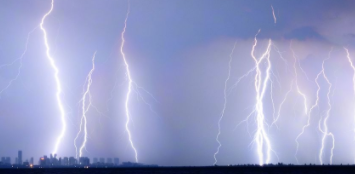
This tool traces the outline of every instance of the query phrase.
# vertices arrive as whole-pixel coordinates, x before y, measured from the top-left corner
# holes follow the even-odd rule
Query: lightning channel
[[[294,50],[292,48],[292,42],[291,40],[290,46],[291,52],[292,50],[292,55],[294,59],[294,63],[293,65],[295,77],[295,80],[296,90],[299,95],[301,95],[304,101],[304,111],[307,116],[308,111],[307,104],[307,100],[306,96],[300,89],[298,83],[298,75],[296,65],[297,61],[300,68],[301,68],[302,72],[304,72],[299,63],[299,62],[296,57]],[[308,78],[307,75],[306,77]]]
[[[313,110],[317,107],[318,107],[319,101],[319,96],[320,86],[318,82],[318,80],[323,71],[320,71],[317,75],[315,81],[315,82],[317,86],[316,99],[315,103],[311,106],[310,110],[307,116],[307,124],[302,127],[302,129],[301,133],[299,133],[295,140],[297,146],[296,147],[296,151],[294,156],[295,156],[297,163],[299,163],[297,156],[297,155],[299,148],[299,144],[298,139],[304,134],[305,130],[308,126],[310,126],[311,115]]]
[[[287,99],[289,94],[292,92],[293,88],[293,86],[294,82],[292,80],[290,87],[290,88],[286,93],[281,103],[279,104],[278,109],[277,116],[272,119],[274,119],[270,127],[273,127],[271,126],[276,125],[276,127],[277,127],[276,123],[280,117],[282,108]]]
[[[257,145],[257,150],[259,161],[259,165],[261,166],[266,163],[270,163],[270,153],[272,150],[270,141],[265,129],[265,120],[263,99],[265,94],[266,89],[270,80],[270,73],[271,69],[270,54],[271,49],[270,49],[272,42],[269,38],[267,49],[258,60],[255,56],[255,48],[257,44],[257,35],[261,32],[259,30],[254,39],[254,45],[252,46],[251,55],[255,63],[256,70],[254,88],[255,86],[256,98],[256,103],[255,108],[256,114],[257,130],[254,136],[254,140]],[[264,81],[262,78],[262,73],[260,67],[261,61],[262,63],[264,59],[266,59],[267,65],[266,71],[266,75]],[[263,149],[266,148],[266,157],[265,159]]]
[[[36,27],[30,31],[27,35],[26,41],[25,48],[20,57],[11,62],[11,63],[0,65],[0,69],[4,67],[8,67],[14,65],[18,60],[20,64],[20,66],[18,68],[16,76],[10,80],[8,84],[2,89],[0,91],[0,95],[11,86],[13,82],[17,80],[20,75],[23,64],[23,57],[24,57],[26,53],[28,48],[28,44],[29,42],[30,36],[38,27],[38,26]]]
[[[224,116],[226,108],[227,102],[227,89],[228,83],[230,79],[231,73],[231,64],[233,59],[233,55],[236,45],[236,43],[235,43],[231,52],[229,56],[230,58],[228,64],[228,70],[227,77],[224,84],[224,103],[220,118],[219,117],[218,124],[218,133],[216,137],[216,141],[218,144],[218,146],[216,152],[214,154],[214,165],[216,165],[218,161],[217,160],[216,156],[219,152],[220,148],[222,145],[220,141],[219,142],[219,137],[221,133],[221,122]]]
[[[347,58],[351,67],[353,71],[353,79],[352,77],[353,85],[353,91],[355,95],[355,67],[352,60],[350,56],[349,50],[345,47],[344,48],[345,52],[346,50]],[[354,131],[355,133],[355,130]]]
[[[322,142],[322,144],[319,155],[319,159],[321,166],[323,163],[323,153],[324,151],[326,138],[329,136],[331,136],[332,140],[332,145],[330,159],[330,164],[332,164],[333,153],[335,142],[334,135],[330,132],[328,131],[328,127],[327,122],[329,118],[332,107],[330,99],[330,95],[332,87],[332,84],[326,75],[324,65],[326,60],[330,59],[331,50],[328,55],[328,58],[322,61],[322,73],[323,77],[326,81],[328,85],[327,100],[327,102],[328,108],[326,112],[326,116],[323,120],[323,130],[319,125],[319,130],[323,133]]]
[[[95,69],[95,60],[96,52],[95,52],[92,58],[92,68],[89,72],[86,78],[86,82],[87,84],[86,89],[81,99],[82,105],[82,114],[81,118],[79,131],[77,134],[75,139],[74,140],[74,145],[76,149],[76,159],[78,159],[78,149],[76,145],[76,142],[78,138],[82,131],[82,126],[84,130],[84,136],[83,141],[80,147],[79,152],[79,157],[82,157],[83,151],[84,147],[85,148],[87,140],[87,119],[86,115],[89,110],[92,103],[91,101],[90,88],[92,84],[92,75]],[[86,106],[87,97],[89,94],[89,104]]]
[[[66,130],[66,124],[64,106],[63,108],[62,100],[60,96],[62,93],[62,89],[60,80],[58,75],[59,73],[59,71],[57,67],[53,58],[51,57],[50,52],[50,48],[48,43],[47,34],[47,33],[43,25],[46,18],[53,10],[54,2],[54,0],[51,0],[51,7],[50,9],[43,17],[40,24],[40,27],[43,32],[44,36],[44,41],[46,49],[46,54],[47,58],[49,61],[51,66],[54,71],[54,78],[56,82],[57,89],[56,96],[58,105],[60,112],[61,119],[62,125],[62,130],[60,134],[57,138],[54,149],[52,153],[52,154],[56,154],[57,152],[62,139],[64,137]]]
[[[128,134],[129,141],[131,146],[135,153],[135,161],[138,162],[138,154],[133,142],[131,132],[129,128],[130,117],[129,104],[130,96],[132,91],[132,87],[133,81],[131,77],[129,66],[123,48],[124,48],[125,40],[124,35],[126,31],[128,17],[130,12],[130,5],[128,0],[128,9],[126,15],[125,21],[124,22],[124,26],[123,30],[121,34],[121,41],[122,39],[120,50],[122,56],[126,69],[126,73],[128,80],[128,90],[126,95],[125,106],[126,122],[125,127]]]
[[[273,6],[271,4],[272,13],[275,25],[277,22],[277,18],[276,18]]]

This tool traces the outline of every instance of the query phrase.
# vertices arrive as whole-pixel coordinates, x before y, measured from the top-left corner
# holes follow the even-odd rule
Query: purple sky
[[[266,49],[268,39],[272,39],[270,57],[273,72],[264,97],[265,126],[273,149],[270,162],[296,163],[296,137],[311,115],[310,125],[299,139],[299,148],[297,156],[299,163],[320,163],[319,157],[323,134],[318,128],[319,122],[323,123],[328,108],[327,99],[328,85],[323,77],[319,77],[319,105],[308,115],[303,113],[303,98],[299,94],[295,85],[294,60],[290,46],[291,42],[297,60],[298,84],[300,89],[307,97],[307,109],[311,108],[316,101],[317,89],[315,78],[321,70],[323,60],[327,58],[331,49],[330,59],[325,62],[325,72],[332,84],[330,101],[332,108],[329,114],[328,126],[335,138],[333,163],[355,163],[355,145],[355,97],[353,89],[353,71],[346,56],[345,47],[349,49],[351,58],[355,61],[355,44],[354,1],[346,0],[335,1],[327,0],[287,0],[250,1],[242,0],[194,0],[190,1],[172,0],[131,0],[126,32],[124,49],[133,80],[141,87],[132,92],[129,105],[131,120],[129,126],[134,144],[138,152],[139,162],[150,164],[167,165],[212,165],[218,145],[216,138],[218,131],[218,124],[224,104],[224,86],[228,73],[228,64],[234,44],[235,49],[232,55],[231,72],[227,87],[227,101],[225,113],[221,121],[220,150],[216,157],[219,165],[251,163],[259,163],[256,143],[252,141],[257,129],[256,115],[252,114],[248,121],[236,126],[249,115],[255,105],[254,72],[240,81],[237,86],[233,86],[241,76],[255,66],[250,54],[256,33],[261,29],[255,54],[259,57]],[[128,5],[128,0],[54,0],[54,9],[44,22],[51,54],[58,68],[63,90],[62,98],[66,116],[67,129],[58,149],[58,156],[75,156],[74,139],[79,130],[81,111],[81,100],[86,83],[86,77],[91,68],[92,55],[97,51],[91,89],[92,105],[87,114],[88,141],[82,156],[95,157],[119,157],[121,161],[134,161],[134,153],[129,142],[126,129],[125,100],[128,84],[125,66],[120,52],[121,36]],[[42,31],[38,27],[44,14],[50,9],[51,0],[16,0],[0,2],[0,91],[10,86],[0,94],[0,156],[11,156],[13,162],[18,149],[23,151],[24,159],[35,158],[51,153],[62,128],[56,96],[56,84],[53,71],[47,58]],[[322,157],[323,163],[330,163],[331,139],[328,135]],[[280,118],[276,125],[270,126],[287,92],[293,83],[292,90],[280,111]],[[27,36],[32,29],[22,61],[18,60],[25,51]],[[273,19],[271,4],[274,8],[277,24]],[[266,72],[266,62],[262,62],[261,71]],[[18,78],[13,82],[22,64]],[[10,66],[1,66],[13,62]]]

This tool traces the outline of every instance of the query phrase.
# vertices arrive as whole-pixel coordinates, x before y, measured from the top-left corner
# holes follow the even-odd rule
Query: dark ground
[[[325,174],[355,174],[355,166],[349,166],[262,166],[264,167],[256,166],[237,166],[229,167],[225,166],[215,167],[145,167],[123,168],[124,167],[116,168],[91,168],[87,169],[81,168],[59,168],[25,169],[0,169],[0,173],[3,174],[11,173],[18,174],[28,173],[31,174],[41,173],[46,174],[59,174],[63,173],[72,174],[82,174],[86,173],[101,174],[109,174],[113,173],[132,174],[138,173],[149,174],[176,174],[180,173],[187,174],[222,174],[226,173],[249,174],[314,174],[318,173]]]

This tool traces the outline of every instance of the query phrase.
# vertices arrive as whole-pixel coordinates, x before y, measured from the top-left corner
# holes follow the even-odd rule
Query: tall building
[[[79,160],[79,164],[82,165],[86,166],[90,165],[90,161],[88,157],[80,157]]]
[[[43,157],[41,157],[39,161],[39,165],[41,166],[45,166],[46,165],[46,161],[47,157],[45,156]]]
[[[110,164],[114,163],[112,162],[112,158],[107,158],[107,162],[105,163]]]
[[[69,164],[69,158],[68,157],[64,157],[62,161],[62,165],[68,166]]]
[[[9,164],[10,166],[11,162],[11,158],[10,157],[6,157],[6,164]]]
[[[105,159],[104,158],[100,158],[100,163],[103,164],[105,163]]]
[[[17,163],[18,165],[22,165],[22,151],[20,150],[19,149],[18,154],[17,161],[18,159]]]
[[[95,165],[98,161],[98,158],[93,158],[93,162]]]
[[[114,158],[114,165],[117,166],[119,165],[119,158]]]
[[[70,157],[69,160],[69,164],[70,166],[75,165],[76,165],[76,159],[74,157]]]
[[[32,156],[30,159],[30,164],[34,165],[32,164],[34,164],[34,158]]]

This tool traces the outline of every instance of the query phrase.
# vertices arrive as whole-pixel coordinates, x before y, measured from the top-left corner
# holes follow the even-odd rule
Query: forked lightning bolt
[[[125,21],[124,22],[124,26],[123,30],[121,34],[121,41],[122,39],[120,50],[122,56],[126,69],[126,73],[128,80],[128,90],[126,95],[125,106],[126,122],[125,126],[127,131],[130,144],[135,153],[135,161],[138,162],[138,154],[133,142],[131,132],[129,128],[130,116],[129,106],[130,96],[132,91],[132,87],[133,81],[131,77],[129,66],[125,54],[123,50],[124,44],[125,42],[124,35],[126,31],[128,17],[130,12],[130,6],[128,3],[128,9],[126,15]]]
[[[328,85],[327,99],[328,109],[327,109],[325,118],[323,120],[323,130],[320,125],[319,123],[319,129],[323,134],[322,140],[322,144],[319,155],[320,164],[322,165],[323,163],[323,153],[324,151],[326,138],[329,136],[332,138],[332,145],[330,159],[330,164],[332,164],[333,154],[334,149],[335,145],[335,141],[333,133],[329,132],[327,122],[329,118],[330,114],[330,112],[332,108],[330,100],[330,96],[332,85],[329,80],[325,73],[325,70],[324,65],[325,61],[329,59],[330,57],[331,51],[330,51],[327,59],[324,60],[322,64],[322,72],[321,70],[324,79],[325,79]]]
[[[78,160],[78,149],[76,145],[76,142],[81,133],[83,126],[84,132],[84,136],[83,141],[80,147],[79,152],[79,157],[82,157],[83,151],[84,147],[85,148],[87,140],[87,119],[86,114],[90,108],[91,104],[91,101],[90,88],[92,84],[92,75],[95,69],[95,60],[96,52],[95,52],[92,58],[92,68],[88,74],[86,78],[86,82],[87,84],[86,89],[81,100],[82,104],[82,114],[79,131],[77,134],[75,139],[74,140],[74,145],[76,149],[76,157]],[[89,94],[89,104],[86,106],[87,97]]]
[[[214,161],[215,159],[214,165],[218,164],[217,163],[217,159],[216,156],[219,152],[220,148],[222,145],[220,141],[219,142],[219,137],[221,133],[221,121],[223,118],[225,113],[227,102],[227,88],[228,82],[230,78],[231,72],[231,65],[233,58],[232,56],[236,46],[236,43],[235,43],[229,57],[230,57],[228,64],[228,72],[227,77],[224,84],[224,103],[221,115],[218,121],[218,133],[216,139],[216,140],[218,144],[217,150],[214,154]]]
[[[264,105],[263,101],[267,86],[270,79],[271,64],[270,59],[271,44],[273,43],[269,40],[268,44],[267,49],[258,60],[255,56],[255,48],[257,44],[257,40],[256,38],[260,31],[256,35],[254,40],[254,44],[252,48],[251,55],[255,63],[256,69],[255,80],[254,87],[255,85],[256,98],[255,113],[256,111],[257,130],[254,136],[254,140],[257,145],[257,151],[259,159],[259,165],[262,165],[266,163],[270,163],[271,158],[270,154],[272,150],[271,145],[269,138],[265,129],[265,124]],[[266,75],[262,80],[262,74],[260,65],[264,60],[266,59],[267,64]],[[264,148],[266,148],[266,159],[264,156]]]
[[[5,86],[6,87],[0,90],[0,95],[11,86],[14,81],[18,79],[19,75],[20,75],[23,64],[23,62],[22,64],[23,58],[27,51],[29,40],[31,33],[35,31],[38,27],[36,27],[27,34],[27,37],[24,51],[23,52],[20,57],[14,60],[13,62],[6,64],[0,66],[0,69],[4,67],[12,66],[15,62],[19,61],[20,65],[18,68],[17,73],[15,77],[9,81],[9,83]]]
[[[61,83],[58,75],[59,73],[59,71],[57,67],[53,58],[51,57],[50,52],[50,48],[48,43],[47,34],[47,33],[43,25],[46,18],[52,11],[53,10],[54,0],[52,0],[51,3],[51,7],[49,11],[44,15],[40,24],[40,27],[43,32],[44,36],[44,41],[46,49],[46,55],[50,63],[50,64],[54,71],[54,78],[56,83],[57,89],[56,96],[58,105],[60,112],[61,119],[62,125],[62,130],[60,134],[57,138],[54,149],[52,153],[52,154],[56,154],[58,150],[59,144],[60,146],[61,141],[65,134],[66,128],[65,112],[64,109],[61,98],[62,90]]]
[[[317,107],[318,107],[319,102],[319,98],[320,86],[318,82],[319,76],[323,73],[323,69],[322,71],[318,73],[316,77],[315,82],[317,86],[316,99],[315,103],[311,106],[310,110],[307,116],[307,124],[302,127],[302,129],[301,133],[299,133],[295,140],[297,146],[296,147],[295,157],[297,161],[298,164],[297,152],[298,153],[299,148],[299,144],[298,139],[302,136],[305,131],[305,129],[309,126],[310,126],[311,115],[313,110]]]

